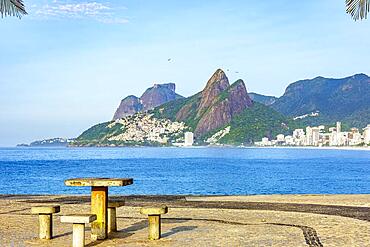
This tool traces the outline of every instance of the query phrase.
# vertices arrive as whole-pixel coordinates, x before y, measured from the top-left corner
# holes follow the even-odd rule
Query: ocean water
[[[134,179],[134,185],[123,187],[109,188],[110,193],[117,194],[122,194],[211,195],[289,194],[339,194],[370,193],[370,152],[357,150],[298,149],[280,148],[138,148],[0,148],[0,194],[90,194],[90,187],[66,187],[63,181],[70,178],[83,177],[130,177]]]

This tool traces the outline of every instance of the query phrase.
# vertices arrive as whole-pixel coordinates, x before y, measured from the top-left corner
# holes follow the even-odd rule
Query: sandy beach
[[[90,237],[90,228],[86,226],[86,240],[87,246],[370,246],[370,195],[265,195],[263,196],[125,196],[113,196],[110,200],[125,199],[126,205],[118,209],[117,214],[118,232],[111,234],[107,240],[91,242]],[[72,225],[60,223],[60,215],[79,212],[90,213],[89,196],[72,196],[66,195],[50,196],[0,195],[0,246],[70,246],[72,242]],[[36,205],[61,205],[61,212],[54,216],[54,239],[49,241],[37,239],[38,233],[38,224],[37,216],[31,215],[30,208]],[[168,205],[169,213],[163,216],[162,227],[162,239],[155,241],[147,241],[147,218],[139,213],[140,207],[150,205]]]

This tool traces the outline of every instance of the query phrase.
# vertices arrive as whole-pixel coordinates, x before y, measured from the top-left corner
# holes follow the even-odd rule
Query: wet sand
[[[86,240],[87,246],[370,246],[370,195],[268,195],[264,196],[117,196],[111,197],[112,200],[125,199],[126,205],[118,209],[117,214],[118,232],[111,234],[107,240],[91,242],[89,226],[86,230]],[[72,213],[90,213],[89,196],[52,196],[0,195],[0,246],[71,246],[72,240],[72,225],[60,223],[60,215]],[[30,214],[30,207],[37,205],[51,205],[61,205],[61,213],[54,215],[54,239],[49,241],[37,240],[38,230],[37,216]],[[147,218],[139,213],[139,207],[150,205],[169,205],[169,213],[163,216],[162,227],[162,239],[157,241],[147,241]]]

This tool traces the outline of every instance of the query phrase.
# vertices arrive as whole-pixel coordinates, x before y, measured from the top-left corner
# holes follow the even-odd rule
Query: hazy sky
[[[229,69],[230,82],[240,78],[246,82],[247,90],[280,97],[288,84],[297,80],[319,76],[344,77],[360,72],[370,74],[370,20],[355,23],[345,12],[344,0],[309,0],[305,1],[279,0],[264,0],[260,1],[238,0],[115,0],[103,1],[25,0],[29,15],[20,20],[13,18],[0,19],[0,146],[10,146],[23,142],[52,137],[74,137],[95,123],[110,120],[121,99],[128,94],[140,95],[145,89],[154,83],[175,82],[179,93],[187,97],[201,90],[212,73],[218,68]]]

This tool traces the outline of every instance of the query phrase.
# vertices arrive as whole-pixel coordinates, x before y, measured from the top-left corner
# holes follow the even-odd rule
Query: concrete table
[[[115,186],[125,186],[133,184],[133,178],[77,178],[65,180],[65,186],[87,186],[91,187],[91,213],[97,215],[97,220],[91,223],[91,236],[93,240],[105,240],[108,236],[108,216],[107,212],[108,204],[108,187]]]

